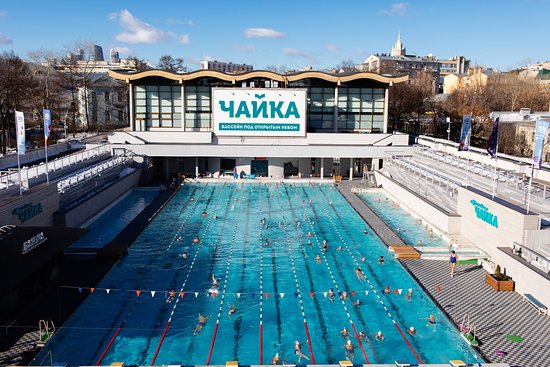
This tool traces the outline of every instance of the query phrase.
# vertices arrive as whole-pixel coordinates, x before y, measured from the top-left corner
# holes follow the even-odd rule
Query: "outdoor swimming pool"
[[[68,248],[70,249],[80,249],[84,248],[93,249],[98,249],[103,247],[112,241],[142,210],[150,204],[159,193],[158,188],[141,188],[134,189],[111,205],[108,209],[104,211],[94,218],[89,224],[85,225],[89,232]]]
[[[384,193],[372,191],[374,192],[368,192],[358,193],[358,196],[386,223],[395,230],[398,235],[409,245],[417,247],[447,247],[450,245],[436,233],[431,233],[424,223],[418,222],[416,218],[400,206],[396,206],[393,200]]]
[[[416,363],[448,363],[449,359],[466,359],[466,353],[473,353],[454,328],[371,230],[363,235],[366,224],[332,185],[252,182],[186,184],[151,223],[123,257],[94,289],[63,288],[62,293],[82,291],[90,295],[51,340],[33,364],[50,364],[49,349],[54,362],[65,362],[71,365],[108,365],[116,361],[139,365],[167,365],[223,364],[231,359],[243,364],[269,364],[276,352],[287,363],[299,362],[293,348],[296,340],[302,342],[302,352],[312,360],[299,363],[336,364],[345,357],[346,338],[339,334],[346,326],[355,347],[354,363],[394,363],[397,359]],[[199,332],[195,332],[199,313],[209,317]],[[211,295],[212,275],[219,279],[219,294]],[[367,281],[360,281],[353,270],[360,265]],[[430,314],[436,315],[436,326],[426,322]],[[332,303],[327,293],[332,287],[337,296]],[[384,341],[376,340],[375,335],[380,330],[385,335]],[[406,331],[413,325],[418,333],[411,337]],[[412,301],[405,299],[410,287],[413,292]],[[357,340],[361,330],[366,333],[367,339]],[[346,300],[337,299],[344,291],[350,297]],[[328,252],[321,251],[324,239],[328,244]],[[236,306],[236,313],[229,315],[229,305]],[[382,291],[388,285],[392,291],[385,296]],[[381,254],[386,257],[384,264],[377,262]],[[172,291],[175,298],[170,302],[166,301]],[[192,244],[196,235],[200,240],[198,244]],[[362,302],[355,307],[351,300]],[[270,245],[265,247],[266,236]]]

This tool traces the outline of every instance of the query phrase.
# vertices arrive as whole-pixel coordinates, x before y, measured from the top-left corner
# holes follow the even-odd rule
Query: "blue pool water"
[[[73,249],[78,248],[91,248],[98,249],[103,247],[109,243],[151,202],[159,193],[159,189],[134,189],[114,204],[106,211],[96,218],[86,228],[90,231],[69,247]]]
[[[447,242],[434,233],[430,234],[429,228],[426,227],[424,223],[419,223],[415,217],[411,215],[408,211],[394,204],[394,201],[382,192],[366,192],[357,194],[382,220],[392,228],[396,230],[397,235],[403,239],[403,241],[412,246],[419,247],[431,247],[450,246]]]
[[[71,365],[95,365],[102,357],[101,364],[108,365],[116,361],[139,365],[167,365],[223,364],[230,359],[243,364],[268,364],[276,352],[287,363],[299,362],[294,352],[294,341],[301,341],[303,353],[318,364],[335,364],[344,359],[346,339],[338,334],[345,326],[349,329],[355,349],[354,363],[392,363],[399,359],[417,363],[448,363],[449,359],[465,359],[471,351],[451,324],[374,234],[362,234],[366,224],[332,185],[256,183],[193,183],[184,186],[155,218],[123,257],[104,278],[92,293],[87,288],[88,297],[52,339],[33,363],[49,364],[48,350],[52,350],[53,360]],[[346,292],[352,299],[331,301],[325,294],[331,287],[336,292]],[[219,279],[219,293],[214,297],[209,295],[213,275]],[[209,317],[200,331],[196,330],[199,313]],[[353,270],[358,266],[362,267],[367,280],[360,281]],[[365,332],[368,338],[359,344],[354,331]],[[429,325],[426,320],[430,314],[435,314],[437,325]],[[412,337],[405,332],[412,325],[419,333]],[[63,303],[63,296],[78,289],[63,288],[60,297]],[[386,339],[378,342],[374,336],[380,329]],[[412,302],[404,297],[410,287],[413,291]],[[328,252],[321,251],[324,239],[329,243]],[[167,302],[170,290],[176,291],[174,300]],[[386,255],[385,264],[378,264],[379,255]],[[386,285],[393,291],[387,295],[381,294]],[[236,313],[229,315],[229,305],[236,306]],[[351,300],[360,300],[361,306],[352,305]],[[265,236],[271,245],[265,247]],[[196,235],[201,241],[193,244]]]

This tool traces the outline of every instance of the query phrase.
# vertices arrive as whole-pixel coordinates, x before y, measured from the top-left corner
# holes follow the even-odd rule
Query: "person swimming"
[[[230,319],[231,317],[236,311],[237,310],[235,305],[232,305],[228,304],[228,315]]]
[[[365,228],[363,232],[366,236],[368,234],[368,230],[366,229]]]
[[[412,288],[410,288],[406,296],[405,297],[406,300],[411,301],[412,301],[412,298],[413,292]]]
[[[379,264],[382,264],[380,265],[384,264],[384,262],[385,260],[383,255],[381,255],[378,260]]]
[[[375,340],[384,341],[385,337],[384,339],[384,336],[381,331],[378,331],[378,332],[375,337],[377,339]]]
[[[328,250],[328,245],[325,239],[323,242],[322,248],[323,250],[323,252],[327,252]]]
[[[347,328],[348,327],[344,327],[342,331],[338,333],[344,338],[347,339],[349,339],[350,334]]]
[[[411,326],[408,330],[409,335],[411,335],[412,336],[417,334],[417,332],[414,327]]]
[[[384,290],[384,294],[389,294],[391,291],[389,285],[387,285]]]
[[[355,350],[356,346],[353,344],[352,344],[351,340],[347,340],[347,343],[342,347],[346,349],[345,353],[346,359],[350,360],[351,362],[355,357]]]
[[[346,291],[343,291],[341,294],[340,299],[344,300],[348,299],[348,295]]]
[[[358,267],[355,269],[355,273],[359,281],[362,282],[366,280],[365,277],[364,273],[360,267]]]
[[[216,278],[214,274],[212,274],[212,289],[217,289],[219,286],[219,280],[217,279]]]
[[[195,244],[199,242],[199,237],[197,236],[195,236],[193,240],[193,244],[194,242]]]
[[[308,238],[312,236],[311,232],[308,232],[307,235]]]
[[[330,288],[328,292],[329,299],[332,301],[333,301],[335,297],[335,292],[334,294],[333,288]]]
[[[174,300],[175,296],[175,290],[173,290],[169,292],[169,296],[166,299],[166,303],[170,303]]]
[[[210,316],[206,316],[199,313],[198,319],[197,320],[197,324],[194,330],[194,335],[198,335],[202,330]]]
[[[341,246],[342,245],[338,246],[336,250],[339,251],[343,251],[343,247]]]
[[[429,315],[427,326],[428,325],[434,325],[436,324],[436,320],[434,315],[432,314]]]
[[[275,353],[274,357],[271,359],[271,363],[269,364],[274,365],[276,365],[280,363],[281,361],[280,356],[279,358],[279,353]]]
[[[298,341],[295,342],[294,351],[295,353],[298,357],[298,362],[302,361],[301,360],[301,358],[305,358],[307,360],[311,360],[302,352],[301,347],[301,343]]]
[[[320,254],[316,254],[316,255],[315,259],[318,264],[322,263],[321,262],[321,259]]]

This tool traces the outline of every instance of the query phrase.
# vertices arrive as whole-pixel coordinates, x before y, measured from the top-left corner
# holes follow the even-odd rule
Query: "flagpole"
[[[530,210],[530,204],[531,190],[533,177],[534,171],[534,161],[533,159],[531,167],[531,171],[529,183],[528,192],[526,212],[526,214],[529,214]],[[533,156],[534,158],[534,153]]]
[[[49,180],[48,159],[48,146],[49,132],[51,121],[51,115],[49,115],[50,111],[46,108],[43,112],[44,118],[44,128],[45,148],[45,155],[46,173],[47,183],[49,186]],[[48,118],[48,122],[46,122],[46,112],[47,110]]]
[[[22,183],[21,172],[20,163],[19,152],[17,152],[17,158],[18,168],[18,172],[19,190],[20,196],[22,196]]]
[[[492,194],[492,200],[494,200],[495,195],[498,190],[498,175],[497,175],[495,180],[495,175],[497,172],[498,149],[499,139],[500,127],[499,129],[497,129],[496,143],[495,156],[495,161],[493,173]]]
[[[466,155],[467,160],[467,164],[466,171],[467,169],[466,176],[466,187],[468,187],[469,181],[469,157],[471,138],[473,121],[473,113],[471,110],[470,117],[470,126],[468,136],[468,149]]]

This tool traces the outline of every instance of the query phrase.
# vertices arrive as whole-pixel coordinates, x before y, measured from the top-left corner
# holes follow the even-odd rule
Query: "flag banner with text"
[[[16,135],[17,141],[17,151],[19,155],[24,155],[26,151],[25,127],[24,116],[23,112],[17,111],[15,111],[15,117],[17,136]]]
[[[550,124],[549,120],[538,119],[536,122],[535,134],[534,139],[534,168],[539,169],[541,168],[543,152],[544,143],[548,128]]]
[[[493,124],[492,131],[487,144],[487,151],[491,158],[495,158],[497,154],[498,135],[499,125],[499,117],[497,117],[494,122]]]
[[[463,117],[462,127],[461,132],[460,142],[458,150],[461,151],[468,151],[469,149],[470,138],[471,128],[471,115],[468,114]]]
[[[45,109],[43,110],[44,120],[44,135],[46,143],[49,137],[51,128],[51,114],[49,109]]]

